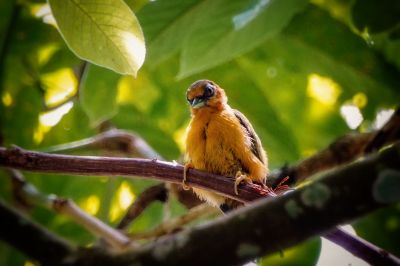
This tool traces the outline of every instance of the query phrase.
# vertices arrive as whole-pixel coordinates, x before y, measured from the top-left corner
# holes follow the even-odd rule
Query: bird
[[[260,139],[248,119],[239,111],[232,108],[228,105],[228,99],[224,90],[217,84],[210,80],[203,79],[197,81],[190,85],[186,93],[187,100],[190,106],[191,114],[191,119],[186,132],[186,146],[184,171],[182,185],[185,189],[189,189],[185,182],[188,169],[192,168],[209,172],[215,174],[227,176],[235,176],[234,192],[238,194],[237,187],[242,181],[250,183],[254,182],[264,185],[269,172],[267,155],[262,146]],[[236,201],[206,190],[197,188],[192,188],[195,194],[201,199],[216,207],[220,208],[222,212],[226,213],[243,205]]]

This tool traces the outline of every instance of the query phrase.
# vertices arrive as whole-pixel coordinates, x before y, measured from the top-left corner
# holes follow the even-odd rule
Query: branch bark
[[[400,145],[395,145],[379,154],[331,172],[324,173],[320,179],[306,186],[277,198],[264,199],[246,208],[241,209],[215,222],[160,239],[137,250],[120,255],[99,254],[90,249],[65,265],[97,265],[106,261],[108,265],[129,265],[137,263],[155,265],[198,265],[211,264],[230,265],[239,264],[259,256],[268,254],[296,244],[312,236],[323,234],[331,230],[335,225],[346,222],[398,200],[399,196],[393,186],[399,184],[400,172]],[[103,171],[99,164],[114,163],[113,168],[119,166],[117,173],[142,173],[145,169],[137,170],[141,167],[147,168],[147,176],[165,177],[167,170],[177,176],[177,180],[168,176],[168,180],[179,182],[183,170],[175,165],[155,161],[127,159],[106,158],[97,162],[95,157],[84,157],[80,163],[86,162],[86,166],[78,164],[91,174]],[[71,173],[85,173],[75,167],[73,158],[57,155],[51,156],[14,149],[10,150],[0,149],[0,164],[23,168],[40,170],[43,166],[53,171],[60,168]],[[373,258],[365,258],[370,264],[400,265],[398,259],[377,249]],[[213,175],[209,175],[198,171],[192,171],[189,179],[191,185],[207,187],[215,184],[197,182],[207,179],[214,179]],[[242,195],[248,195],[242,201],[260,198],[262,193],[251,191],[253,187],[248,185],[241,188]],[[233,180],[223,177],[215,176],[217,184],[227,184],[226,188],[232,189]],[[362,243],[353,242],[353,249],[359,250],[369,246]],[[197,256],[206,250],[208,256]],[[57,168],[54,164],[66,164]],[[325,236],[329,239],[329,233]],[[212,245],[214,249],[208,249]]]
[[[260,256],[272,253],[296,244],[312,236],[324,234],[330,231],[336,224],[346,223],[378,208],[383,207],[400,199],[398,193],[392,189],[393,185],[399,185],[400,173],[400,145],[396,145],[380,153],[337,170],[325,173],[315,182],[280,197],[263,199],[245,208],[240,209],[212,223],[186,230],[180,233],[160,239],[133,252],[114,256],[107,261],[108,265],[132,265],[137,263],[143,265],[237,265]],[[374,258],[364,258],[373,265],[400,265],[399,259],[371,246],[376,249]],[[100,261],[92,260],[91,264],[85,265],[95,265]],[[357,248],[368,246],[359,242]],[[75,265],[81,263],[77,261]]]
[[[38,261],[43,265],[58,265],[64,262],[74,254],[76,253],[76,249],[71,244],[55,235],[50,232],[46,229],[24,217],[24,216],[8,207],[0,200],[0,239],[8,243],[28,256]]]
[[[20,148],[15,148],[7,149],[0,146],[0,165],[17,169],[41,172],[61,173],[79,175],[86,175],[139,177],[157,179],[163,181],[180,184],[183,177],[183,166],[173,163],[147,159],[120,158],[112,157],[76,156],[69,155],[49,154],[24,150]],[[207,189],[230,198],[243,202],[247,202],[255,200],[262,197],[273,195],[270,191],[254,184],[241,184],[238,188],[238,196],[234,191],[234,177],[227,177],[216,175],[193,169],[188,170],[187,185]]]
[[[68,217],[76,223],[80,225],[97,237],[102,238],[113,248],[116,250],[122,250],[133,247],[135,243],[132,242],[130,238],[99,220],[95,217],[90,215],[84,211],[73,201],[69,199],[61,198],[55,195],[47,195],[38,191],[33,185],[25,181],[25,179],[19,171],[12,169],[9,172],[13,185],[13,194],[16,200],[22,205],[28,206],[32,204],[40,206],[64,215]]]

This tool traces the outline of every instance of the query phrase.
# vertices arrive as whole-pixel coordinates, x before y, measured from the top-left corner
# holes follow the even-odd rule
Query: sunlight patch
[[[324,77],[317,74],[310,74],[308,77],[307,91],[307,95],[325,105],[333,106],[336,102],[338,98],[341,93],[341,89],[339,85],[334,81],[328,77]]]
[[[88,213],[92,215],[96,215],[98,213],[100,205],[100,201],[99,197],[95,195],[91,195],[80,204],[81,207]]]
[[[352,103],[360,109],[365,107],[368,101],[366,94],[360,92],[360,93],[355,94],[352,99]]]
[[[73,106],[73,102],[68,102],[53,110],[43,113],[42,112],[39,116],[39,123],[45,126],[52,127],[59,123],[59,122],[64,115],[68,113]]]
[[[181,152],[184,152],[186,148],[186,144],[187,130],[188,125],[186,122],[182,127],[176,130],[173,134],[173,138],[174,140]]]
[[[135,64],[136,66],[135,67],[139,69],[142,65],[144,61],[146,52],[144,41],[133,34],[129,32],[122,32],[122,37],[124,45],[128,50],[128,54],[129,58],[135,58],[135,60],[131,60],[131,64]]]
[[[352,104],[346,104],[341,106],[340,111],[341,115],[350,129],[355,129],[362,123],[363,119],[363,117],[358,107]]]
[[[53,110],[39,114],[39,122],[37,127],[34,131],[33,136],[33,141],[37,144],[41,143],[43,140],[45,134],[53,127],[59,123],[63,116],[69,112],[73,106],[73,102],[68,102]]]
[[[383,109],[379,111],[378,111],[374,122],[373,125],[374,129],[379,129],[388,121],[395,111],[394,109]]]
[[[42,75],[42,82],[45,87],[45,101],[46,105],[50,106],[58,104],[66,99],[71,97],[75,94],[77,90],[78,82],[74,73],[71,68],[63,68],[58,70],[51,73]]]
[[[243,12],[233,17],[233,22],[235,31],[236,30],[238,30],[244,27],[251,22],[269,5],[270,1],[271,0],[259,0],[255,5]]]
[[[51,11],[50,7],[48,3],[44,3],[46,4],[40,4],[32,5],[31,10],[32,15],[38,18],[41,18],[44,23],[47,24],[51,25],[57,28],[57,24]]]
[[[135,195],[126,181],[123,181],[116,192],[116,196],[114,199],[110,213],[110,219],[111,221],[115,221],[123,215],[126,211],[126,210],[135,199]]]
[[[10,107],[13,102],[13,100],[10,94],[11,93],[5,92],[2,97],[2,101],[4,105],[4,106],[8,107],[9,105]]]

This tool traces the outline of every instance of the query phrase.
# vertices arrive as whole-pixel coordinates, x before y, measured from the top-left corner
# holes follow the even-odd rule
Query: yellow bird
[[[187,130],[186,149],[186,161],[182,185],[186,188],[186,173],[189,168],[193,168],[216,174],[237,177],[233,189],[237,195],[237,187],[240,182],[244,181],[252,183],[253,181],[259,183],[264,184],[268,173],[268,165],[266,153],[262,147],[261,142],[247,118],[237,110],[233,109],[228,105],[225,91],[212,81],[208,80],[199,80],[192,84],[187,91],[187,100],[190,104],[192,117]],[[202,199],[226,212],[241,205],[239,202],[224,197],[215,193],[203,189],[193,188],[193,191]]]

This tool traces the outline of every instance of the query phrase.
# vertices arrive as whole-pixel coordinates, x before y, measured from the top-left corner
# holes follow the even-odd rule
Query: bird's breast
[[[189,127],[187,141],[187,155],[194,168],[203,170],[217,174],[234,176],[238,170],[243,170],[242,165],[239,160],[235,155],[235,144],[245,141],[237,138],[243,135],[240,127],[240,125],[236,125],[235,120],[231,121],[225,116],[216,116],[216,115],[200,119],[195,117],[192,121]]]

